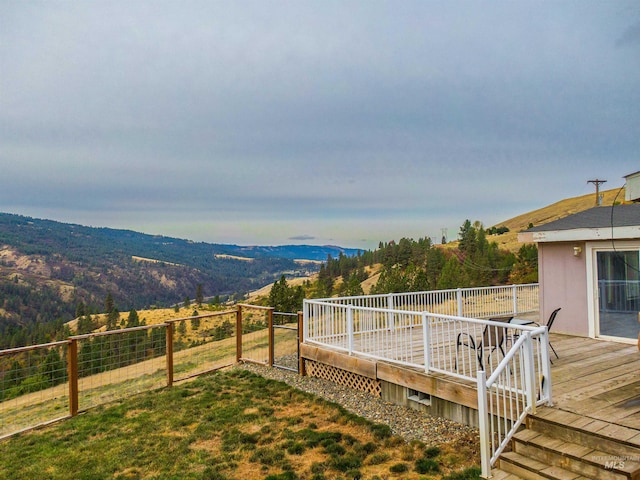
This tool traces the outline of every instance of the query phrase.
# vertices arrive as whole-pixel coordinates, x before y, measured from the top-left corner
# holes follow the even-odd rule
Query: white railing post
[[[483,370],[478,370],[477,375],[478,409],[481,458],[481,474],[483,478],[491,478],[491,456],[490,437],[489,416],[487,400],[486,375]]]
[[[462,289],[458,288],[456,291],[457,301],[457,316],[462,317],[463,315],[462,291]]]
[[[431,357],[432,353],[431,344],[431,333],[429,317],[427,316],[426,312],[422,312],[423,338],[424,345],[425,367],[425,372],[429,373],[431,366]]]
[[[525,336],[525,340],[523,346],[523,355],[525,375],[526,402],[525,409],[530,409],[528,413],[535,414],[536,412],[536,401],[535,394],[536,390],[535,373],[535,368],[533,352],[533,339],[530,332],[523,332],[523,336]]]
[[[552,406],[552,389],[550,363],[551,356],[549,345],[549,332],[546,328],[544,333],[540,335],[539,339],[541,352],[542,374],[544,380],[541,385],[540,398],[545,399],[548,405]]]
[[[349,305],[347,308],[347,319],[348,341],[348,351],[349,355],[352,355],[354,347],[354,336],[353,313],[353,306]]]
[[[309,319],[310,315],[309,313],[310,305],[305,299],[303,302],[303,343],[308,340],[309,330]]]
[[[513,303],[513,310],[514,316],[517,315],[518,311],[517,289],[517,285],[513,285],[512,287]]]
[[[388,329],[392,331],[395,327],[395,319],[393,309],[394,311],[394,297],[392,293],[387,294],[387,308],[389,311],[387,314],[387,319]]]

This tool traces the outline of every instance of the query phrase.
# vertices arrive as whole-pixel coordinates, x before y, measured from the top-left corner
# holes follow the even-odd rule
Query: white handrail
[[[481,459],[482,477],[490,478],[492,466],[520,427],[529,413],[535,413],[537,404],[550,400],[550,390],[544,385],[536,386],[536,371],[534,359],[534,342],[539,340],[544,346],[546,342],[547,328],[543,326],[522,333],[487,380],[485,371],[478,371],[478,410],[481,448]],[[543,347],[542,361],[549,363],[548,350],[545,358]],[[501,414],[501,408],[509,414]],[[537,391],[540,401],[535,397]],[[551,382],[544,382],[550,387]]]

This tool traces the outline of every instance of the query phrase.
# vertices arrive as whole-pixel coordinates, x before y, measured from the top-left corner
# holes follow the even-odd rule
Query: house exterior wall
[[[630,201],[634,202],[640,200],[640,172],[637,172],[624,177],[626,181],[625,196],[625,201],[629,202]]]
[[[558,243],[538,243],[539,255],[540,311],[541,322],[545,323],[554,309],[562,307],[552,328],[552,332],[584,336],[589,336],[587,281],[585,242],[562,242]],[[580,247],[580,255],[575,255],[574,247]]]

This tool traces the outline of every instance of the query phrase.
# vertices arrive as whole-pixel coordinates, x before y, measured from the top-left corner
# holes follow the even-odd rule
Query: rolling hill
[[[290,277],[305,276],[318,270],[320,262],[329,256],[354,255],[358,251],[334,246],[243,246],[197,242],[169,237],[148,235],[132,231],[89,227],[4,213],[0,213],[0,336],[4,339],[20,335],[25,328],[38,337],[29,340],[48,341],[48,329],[41,326],[53,323],[59,325],[75,317],[76,307],[81,301],[93,313],[103,311],[105,297],[111,293],[120,311],[172,305],[188,297],[194,298],[199,284],[205,297],[242,295],[272,282],[284,274]],[[13,343],[24,344],[25,340],[19,338]]]
[[[518,242],[517,233],[526,230],[531,223],[535,226],[542,225],[558,219],[595,207],[595,198],[594,194],[590,194],[581,196],[565,199],[544,207],[512,218],[496,224],[495,227],[505,226],[509,228],[509,232],[502,234],[489,237],[491,241],[495,241],[499,247],[515,252],[520,248],[522,244]],[[624,200],[624,194],[620,194],[620,188],[599,192],[603,195],[602,202],[602,206],[609,206],[613,205],[615,201],[619,202]]]

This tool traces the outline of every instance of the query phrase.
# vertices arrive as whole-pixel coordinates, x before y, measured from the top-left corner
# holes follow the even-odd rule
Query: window
[[[412,389],[408,389],[408,400],[418,402],[426,405],[430,405],[431,403],[431,398],[429,394],[426,394]]]

